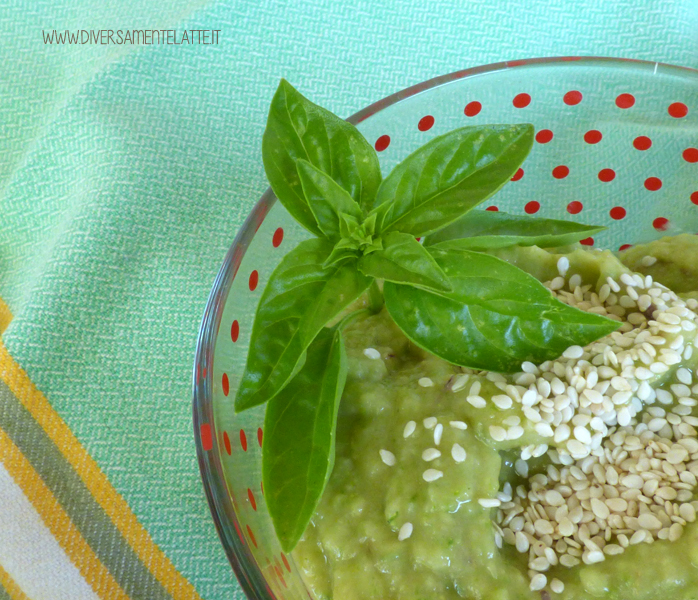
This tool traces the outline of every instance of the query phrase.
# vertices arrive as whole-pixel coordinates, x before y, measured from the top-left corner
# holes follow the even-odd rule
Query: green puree
[[[548,581],[556,576],[565,583],[564,593],[531,592],[527,572],[527,556],[506,545],[500,550],[495,543],[493,509],[483,508],[476,500],[496,497],[502,476],[515,485],[519,483],[511,468],[504,468],[500,452],[511,461],[512,451],[507,448],[548,442],[527,426],[521,439],[496,444],[486,433],[489,426],[519,413],[517,406],[502,412],[488,402],[487,408],[475,409],[465,400],[474,381],[481,382],[480,395],[487,399],[501,392],[483,376],[471,376],[460,392],[450,390],[462,370],[411,345],[385,311],[353,324],[345,330],[350,373],[340,407],[334,470],[313,520],[292,555],[317,600],[457,600],[538,600],[542,598],[628,600],[698,600],[698,525],[689,523],[681,540],[631,546],[626,552],[598,564],[549,570]],[[581,274],[584,282],[594,284],[610,275],[616,278],[627,270],[612,253],[576,249],[568,254],[571,271]],[[495,253],[547,281],[557,275],[556,264],[559,255],[535,247]],[[434,446],[434,430],[425,428],[423,420],[435,416],[444,427],[440,445]],[[698,281],[698,260],[677,267],[681,278]],[[467,451],[466,461],[456,463],[450,453],[455,442]],[[422,459],[422,451],[436,446],[442,455],[429,463]],[[421,476],[427,468],[442,471],[443,477],[427,483]],[[400,542],[397,534],[405,523],[413,524],[412,536]],[[390,467],[381,460],[380,450],[394,452],[396,463]],[[416,429],[406,440],[402,434],[408,421],[416,421]],[[365,348],[376,348],[384,359],[365,357]],[[650,382],[655,386],[666,384],[673,371]],[[467,431],[449,426],[451,420],[467,422]],[[529,461],[532,468],[548,460],[546,456]],[[434,385],[425,388],[417,382],[428,377]],[[653,245],[645,246],[640,257],[653,253]],[[681,246],[674,248],[673,257],[682,257]],[[625,262],[633,269],[642,270],[633,262]],[[660,240],[654,248],[668,243]]]

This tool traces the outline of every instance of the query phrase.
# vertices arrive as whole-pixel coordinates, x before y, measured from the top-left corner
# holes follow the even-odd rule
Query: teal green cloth
[[[569,2],[360,0],[351,2],[242,0],[205,5],[205,1],[150,0],[100,2],[11,1],[0,8],[2,74],[0,78],[0,295],[15,316],[2,338],[6,347],[108,477],[155,542],[205,600],[243,597],[213,528],[198,472],[191,419],[191,375],[196,337],[206,299],[225,254],[243,220],[266,187],[260,150],[267,109],[280,77],[286,78],[313,100],[344,117],[395,91],[441,74],[490,62],[556,55],[588,55],[638,58],[698,68],[698,4],[693,1],[637,0]],[[46,45],[42,31],[119,28],[220,30],[218,45]]]

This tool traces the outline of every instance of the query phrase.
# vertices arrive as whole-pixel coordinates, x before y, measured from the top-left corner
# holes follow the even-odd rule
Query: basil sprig
[[[618,328],[618,322],[568,306],[554,298],[541,283],[515,266],[480,251],[515,245],[559,246],[578,241],[602,229],[561,221],[545,220],[473,210],[510,180],[532,148],[533,127],[528,124],[462,127],[432,139],[397,165],[383,180],[375,150],[354,126],[307,100],[283,79],[272,101],[263,141],[263,164],[274,193],[292,216],[316,237],[302,242],[284,257],[272,274],[263,292],[252,329],[248,359],[235,400],[236,412],[267,402],[262,461],[266,503],[283,550],[291,551],[302,535],[322,495],[333,466],[337,411],[348,371],[342,329],[362,311],[347,315],[331,327],[361,295],[368,293],[368,309],[379,310],[384,304],[377,281],[382,281],[387,311],[409,339],[433,354],[460,366],[499,371],[515,371],[523,361],[541,362],[555,357],[572,344],[586,345]],[[422,246],[417,236],[427,236]]]

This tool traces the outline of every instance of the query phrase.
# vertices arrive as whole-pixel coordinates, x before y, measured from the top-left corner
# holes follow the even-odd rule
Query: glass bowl
[[[513,61],[475,68],[435,78],[383,99],[348,118],[376,148],[384,174],[428,139],[464,125],[529,122],[536,127],[536,143],[524,166],[502,190],[483,205],[489,209],[606,225],[609,229],[582,243],[614,250],[669,234],[698,232],[698,71],[656,63],[615,59],[570,57]],[[238,233],[215,281],[203,317],[197,345],[193,387],[194,432],[203,483],[223,547],[248,598],[292,600],[310,597],[291,556],[283,555],[266,509],[260,478],[264,406],[236,415],[233,408],[238,383],[244,368],[255,310],[268,278],[285,253],[309,236],[267,189]]]

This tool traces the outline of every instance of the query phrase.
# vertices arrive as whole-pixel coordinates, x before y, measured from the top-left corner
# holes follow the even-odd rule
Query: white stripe
[[[31,600],[100,600],[62,549],[30,502],[0,462],[0,564],[13,580]]]

